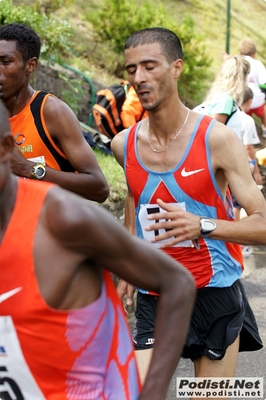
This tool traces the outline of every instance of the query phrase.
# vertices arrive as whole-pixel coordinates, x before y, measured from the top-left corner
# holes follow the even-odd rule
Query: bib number
[[[153,238],[162,234],[166,231],[163,229],[152,231],[146,231],[145,228],[155,222],[159,222],[159,220],[155,221],[147,220],[148,215],[156,213],[163,212],[167,215],[167,212],[161,208],[156,204],[141,204],[139,214],[138,216],[142,231],[143,237],[145,240],[150,242]],[[193,244],[191,240],[188,240],[177,243],[172,247],[193,247]],[[154,245],[159,248],[163,243],[167,243],[167,242],[175,237],[170,237],[170,238],[162,240],[158,242],[152,243]],[[186,206],[184,202],[180,203],[168,203],[181,208],[186,211]],[[166,219],[162,220],[165,221]]]
[[[26,362],[22,352],[18,338],[11,316],[1,316],[0,319],[0,400],[45,400],[45,398],[37,384]]]

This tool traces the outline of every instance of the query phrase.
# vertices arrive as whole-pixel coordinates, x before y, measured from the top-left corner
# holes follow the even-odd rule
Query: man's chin
[[[149,111],[153,111],[156,110],[157,106],[156,104],[144,104],[146,105],[142,105],[145,110],[149,112]]]
[[[141,104],[144,110],[148,111],[152,111],[154,108],[155,104],[151,102],[145,101],[147,102],[143,101],[142,100]]]

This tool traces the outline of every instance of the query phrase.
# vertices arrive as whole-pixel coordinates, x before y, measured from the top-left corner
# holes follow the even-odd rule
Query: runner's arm
[[[187,333],[194,303],[195,293],[194,280],[189,272],[171,257],[131,234],[105,210],[78,198],[72,194],[66,197],[60,188],[51,189],[59,193],[59,197],[52,201],[49,206],[51,213],[49,218],[50,230],[55,238],[62,246],[69,257],[73,257],[79,265],[85,259],[91,260],[91,265],[96,267],[103,266],[133,285],[159,293],[158,311],[155,328],[155,344],[150,366],[140,400],[163,400],[166,396],[169,384],[179,360]],[[58,256],[63,253],[59,248]]]
[[[101,202],[105,201],[109,194],[109,186],[100,167],[93,151],[83,136],[79,122],[74,113],[67,105],[59,99],[49,95],[44,107],[44,117],[48,132],[56,145],[63,152],[74,169],[79,173],[61,171],[46,166],[46,173],[43,180],[55,183],[66,189],[78,194],[87,199],[94,201]],[[32,178],[32,169],[35,163],[31,161],[27,160],[18,153],[17,149],[14,149],[12,164],[12,170],[16,175],[28,178]]]

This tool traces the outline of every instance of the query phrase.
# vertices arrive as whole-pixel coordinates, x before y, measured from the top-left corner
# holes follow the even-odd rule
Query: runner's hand
[[[132,306],[133,302],[133,298],[135,290],[135,287],[122,279],[121,278],[117,286],[117,293],[120,300],[123,305],[126,312],[126,307],[131,306]]]
[[[147,231],[154,231],[161,232],[160,234],[156,234],[151,240],[151,243],[154,243],[164,241],[160,247],[163,248],[173,246],[181,242],[188,240],[193,240],[199,238],[200,234],[200,217],[196,215],[190,213],[177,206],[168,204],[164,202],[160,199],[157,199],[157,204],[165,211],[148,215],[146,219],[156,221],[144,229]]]

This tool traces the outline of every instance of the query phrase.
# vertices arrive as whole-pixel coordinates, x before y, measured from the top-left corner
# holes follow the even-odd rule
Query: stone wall
[[[70,90],[70,85],[66,82],[75,82],[80,81],[81,88],[83,93],[82,97],[78,102],[78,109],[77,116],[80,121],[87,124],[88,122],[92,107],[91,97],[92,90],[92,86],[95,93],[101,89],[102,89],[102,85],[96,81],[88,78],[91,84],[81,75],[66,68],[62,67],[57,64],[53,65],[46,65],[44,62],[43,64],[39,64],[37,68],[32,77],[31,83],[34,89],[41,90],[51,93],[62,99],[62,89]],[[91,127],[96,128],[94,121]],[[61,78],[64,74],[65,79]]]

